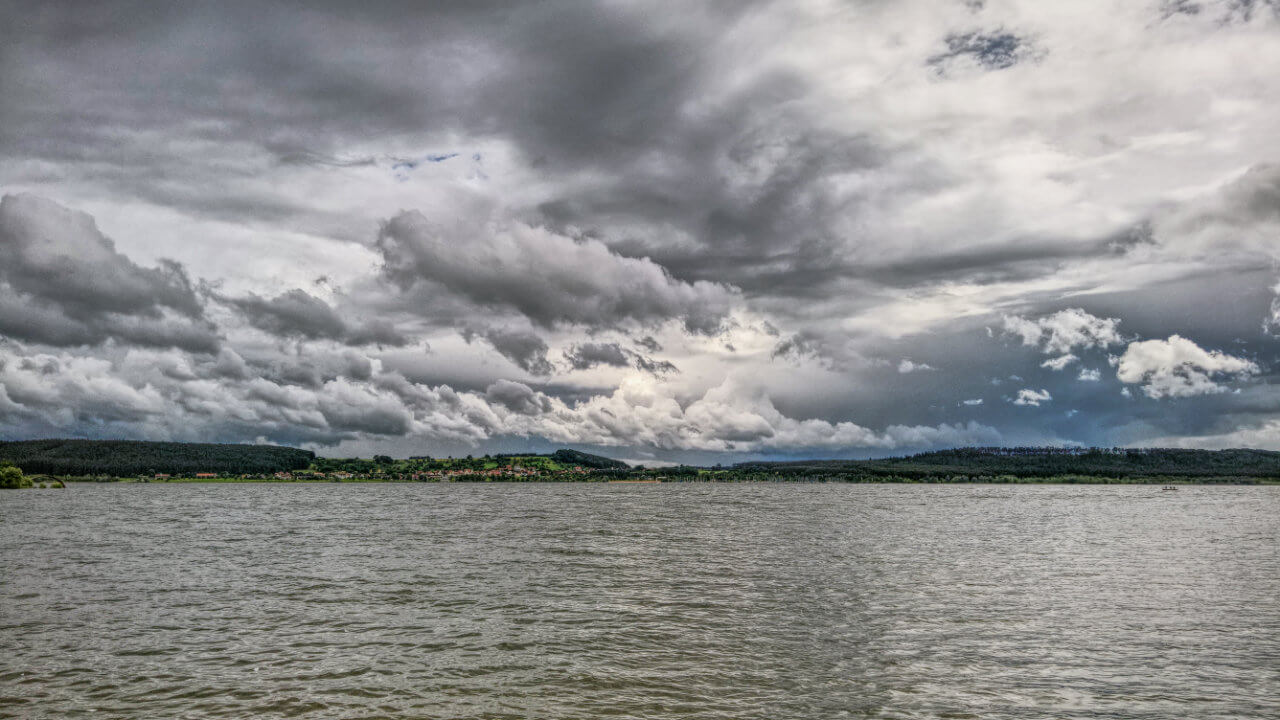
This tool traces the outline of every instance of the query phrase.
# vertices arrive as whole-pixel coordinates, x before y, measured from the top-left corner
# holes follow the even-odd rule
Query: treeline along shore
[[[546,481],[605,482],[641,481],[923,483],[1153,483],[1280,484],[1280,452],[1247,449],[1207,450],[1144,448],[1056,448],[1038,447],[962,448],[871,460],[816,460],[741,463],[729,466],[682,466],[649,468],[567,448],[548,454],[510,454],[439,458],[422,455],[396,459],[382,454],[369,458],[324,458],[308,450],[270,445],[257,445],[56,439],[0,442],[0,463],[14,466],[28,477],[81,481],[114,482],[531,482]]]

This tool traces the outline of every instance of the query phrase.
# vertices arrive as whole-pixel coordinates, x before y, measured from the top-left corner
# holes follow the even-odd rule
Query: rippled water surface
[[[0,716],[30,718],[118,717],[731,718],[951,717],[1280,718],[1280,487],[1195,487],[1167,493],[1144,487],[730,485],[318,485],[74,485],[68,490],[0,492]]]

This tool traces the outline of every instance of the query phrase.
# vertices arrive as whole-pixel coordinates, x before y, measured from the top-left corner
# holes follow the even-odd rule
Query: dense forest
[[[129,477],[161,473],[173,474],[196,473],[267,473],[308,468],[315,458],[314,452],[281,446],[130,441],[115,441],[51,439],[8,442],[0,442],[0,460],[8,460],[28,474],[46,474],[64,476],[99,476]]]
[[[550,455],[551,459],[563,465],[570,466],[576,465],[583,467],[598,469],[625,469],[629,467],[626,463],[606,457],[569,449],[559,449]]]
[[[1243,449],[1210,451],[1206,450],[1143,448],[959,448],[886,459],[740,463],[732,467],[732,472],[745,475],[877,482],[891,479],[924,481],[987,481],[1008,478],[1108,478],[1131,481],[1171,479],[1280,479],[1280,452]]]

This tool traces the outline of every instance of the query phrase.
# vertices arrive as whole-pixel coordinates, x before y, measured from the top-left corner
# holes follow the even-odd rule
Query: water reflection
[[[0,647],[0,715],[23,717],[657,717],[737,718],[918,717],[1280,717],[1280,558],[1276,550],[1280,488],[1188,488],[1173,495],[1142,487],[702,485],[344,485],[80,486],[59,493],[13,492],[0,496]]]

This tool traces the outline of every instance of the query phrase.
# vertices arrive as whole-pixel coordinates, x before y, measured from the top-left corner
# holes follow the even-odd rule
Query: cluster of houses
[[[482,470],[456,469],[446,469],[430,471],[416,471],[409,474],[410,479],[422,481],[436,481],[447,480],[458,477],[523,478],[551,475],[580,474],[586,471],[583,467],[577,466],[556,472],[550,472],[514,465]]]
[[[390,475],[383,473],[354,473],[346,471],[317,472],[309,471],[288,472],[288,471],[277,472],[271,475],[274,479],[283,481],[306,480],[345,480],[355,478],[394,479],[411,479],[417,481],[446,481],[460,477],[515,478],[527,478],[552,475],[581,474],[587,472],[587,468],[576,466],[555,472],[551,472],[514,465],[484,470],[464,469],[450,469],[432,470]],[[195,478],[215,478],[224,476],[216,473],[194,473]],[[157,480],[168,480],[171,475],[158,473],[153,477]]]

